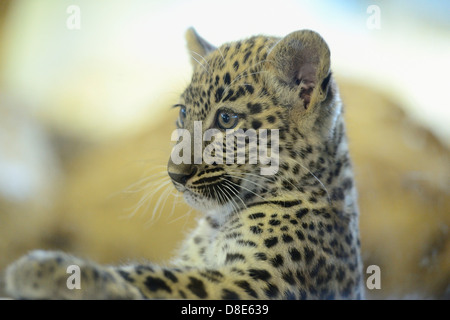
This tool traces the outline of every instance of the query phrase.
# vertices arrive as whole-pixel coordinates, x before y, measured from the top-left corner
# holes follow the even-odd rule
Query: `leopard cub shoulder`
[[[320,35],[310,30],[296,31],[282,38],[257,36],[215,47],[199,36],[194,29],[188,29],[186,36],[193,69],[192,80],[180,97],[177,124],[178,141],[169,157],[168,173],[175,187],[188,204],[202,213],[197,226],[184,242],[178,255],[168,265],[144,264],[108,267],[56,252],[31,253],[8,268],[6,281],[8,292],[14,297],[43,298],[103,298],[272,299],[360,299],[364,297],[359,237],[357,199],[338,89],[331,73],[329,48]],[[68,289],[66,268],[75,263],[82,269],[84,286],[75,292]]]

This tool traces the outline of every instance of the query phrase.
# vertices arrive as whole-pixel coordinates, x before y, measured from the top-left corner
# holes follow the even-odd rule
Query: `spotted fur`
[[[7,271],[7,291],[14,297],[39,298],[111,298],[262,299],[361,299],[363,294],[356,194],[338,90],[330,70],[330,53],[327,45],[317,33],[306,30],[294,32],[283,38],[256,36],[216,48],[200,37],[192,28],[186,34],[194,68],[192,81],[181,96],[178,106],[183,109],[177,127],[193,131],[195,121],[202,121],[204,130],[217,127],[217,114],[225,111],[238,117],[236,129],[279,129],[279,171],[269,176],[260,175],[260,164],[175,164],[169,159],[168,171],[175,185],[189,204],[203,212],[196,228],[186,239],[177,257],[166,267],[151,264],[108,267],[57,252],[35,251],[15,262]],[[68,265],[80,265],[82,284],[81,290],[69,290],[66,285]]]

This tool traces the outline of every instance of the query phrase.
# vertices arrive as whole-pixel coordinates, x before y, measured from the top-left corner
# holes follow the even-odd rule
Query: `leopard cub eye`
[[[186,106],[178,104],[173,107],[178,107],[180,108],[178,120],[177,118],[177,125],[179,128],[183,128],[184,126],[184,122],[186,118]]]
[[[233,129],[237,124],[239,119],[238,115],[232,112],[226,111],[222,111],[217,114],[217,120],[216,118],[217,126],[221,129]]]

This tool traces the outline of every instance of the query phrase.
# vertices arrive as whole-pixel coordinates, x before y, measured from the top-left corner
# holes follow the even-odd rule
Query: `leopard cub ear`
[[[217,48],[211,44],[198,35],[195,29],[191,27],[187,30],[185,35],[190,56],[191,56],[191,63],[194,68],[199,64],[203,63],[204,57]]]
[[[326,98],[329,82],[331,77],[330,64],[330,52],[327,44],[319,34],[310,30],[300,30],[292,33],[281,39],[271,50],[267,58],[268,62],[268,68],[272,77],[272,81],[281,95],[290,96],[289,102],[295,104],[299,103],[305,109],[309,109]]]

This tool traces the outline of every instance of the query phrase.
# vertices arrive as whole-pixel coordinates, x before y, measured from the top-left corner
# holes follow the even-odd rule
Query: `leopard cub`
[[[7,291],[12,297],[39,299],[43,298],[70,299],[140,299],[144,298],[205,299],[359,299],[364,297],[359,237],[357,198],[339,94],[330,69],[330,50],[321,36],[310,30],[296,31],[282,38],[258,36],[216,47],[201,38],[192,28],[186,34],[193,70],[192,80],[181,96],[177,105],[181,109],[177,122],[178,130],[202,137],[201,150],[212,150],[210,158],[199,159],[193,142],[186,143],[180,152],[180,141],[174,148],[168,164],[168,173],[175,187],[189,204],[202,213],[197,226],[184,242],[179,255],[166,265],[143,264],[120,266],[104,266],[59,252],[34,251],[12,264],[6,272]],[[69,290],[67,268],[74,265],[81,269],[81,290]],[[265,154],[271,157],[271,170],[262,171],[269,164],[248,159],[261,159],[263,146]],[[247,132],[256,132],[256,142],[251,144],[252,137]],[[213,129],[213,137],[207,138],[207,131]],[[237,132],[244,133],[244,139],[238,139]],[[240,155],[246,161],[237,161]],[[218,136],[227,138],[225,143]]]

